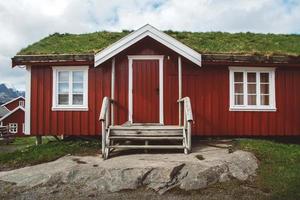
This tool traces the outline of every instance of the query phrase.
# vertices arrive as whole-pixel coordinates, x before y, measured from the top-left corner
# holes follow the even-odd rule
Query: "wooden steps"
[[[185,154],[188,154],[191,150],[191,135],[193,119],[191,103],[189,97],[185,97],[178,99],[179,107],[179,121],[178,126],[172,125],[166,125],[151,123],[132,124],[132,121],[128,121],[122,125],[114,125],[114,112],[113,108],[115,104],[115,100],[111,99],[108,97],[104,97],[102,103],[99,119],[102,128],[101,132],[102,138],[102,156],[104,159],[108,159],[110,153],[115,149],[183,149]]]
[[[183,127],[177,126],[148,125],[133,125],[129,126],[125,125],[123,126],[111,126],[107,129],[108,135],[107,134],[108,140],[108,148],[115,149],[184,149],[185,147],[184,142],[185,140]],[[151,141],[151,144],[148,143]]]
[[[143,136],[110,136],[110,139],[121,140],[169,140],[170,138],[170,137],[164,136],[155,136],[157,137],[149,136],[151,137]],[[171,137],[172,141],[173,140],[182,140],[183,138],[184,137],[180,137],[174,136],[176,137]]]
[[[116,148],[123,149],[182,149],[186,148],[182,145],[112,145],[108,147],[110,148],[114,148],[118,149]]]

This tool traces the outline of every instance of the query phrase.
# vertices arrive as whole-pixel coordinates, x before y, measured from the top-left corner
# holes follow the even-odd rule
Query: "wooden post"
[[[187,144],[188,142],[187,147],[188,145],[188,151],[191,152],[191,121],[188,121],[187,124]]]
[[[41,145],[42,143],[42,136],[36,136],[36,145]]]
[[[109,124],[114,125],[114,101],[115,85],[115,58],[113,58],[112,61],[111,78],[111,101],[112,99],[111,108],[111,123]]]
[[[106,126],[105,121],[102,121],[101,126],[102,124],[102,157],[104,158],[105,151],[106,137]]]
[[[182,67],[181,56],[178,56],[178,83],[179,95],[179,99],[183,98],[182,97]],[[181,115],[182,108],[181,110],[182,106],[182,104],[183,103],[179,102],[179,126],[181,126],[182,122],[182,113]]]

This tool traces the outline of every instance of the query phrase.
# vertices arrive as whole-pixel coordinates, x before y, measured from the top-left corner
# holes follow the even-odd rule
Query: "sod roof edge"
[[[254,55],[232,54],[202,54],[202,61],[205,63],[229,63],[227,64],[233,63],[237,63],[270,64],[296,64],[300,66],[300,56],[281,56],[273,55],[275,56]],[[53,54],[51,55],[18,55],[13,57],[12,60],[13,66],[20,65],[32,65],[42,63],[46,64],[55,63],[79,62],[85,62],[93,64],[94,60],[94,54]]]

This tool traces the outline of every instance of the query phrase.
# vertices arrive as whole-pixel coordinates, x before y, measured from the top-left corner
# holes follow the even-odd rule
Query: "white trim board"
[[[128,86],[128,121],[131,123],[133,123],[133,117],[132,119],[133,111],[133,98],[132,94],[133,86],[133,67],[132,69],[133,60],[159,60],[159,122],[160,124],[164,124],[164,119],[163,96],[163,60],[164,56],[162,55],[132,55],[128,56],[128,58],[129,63],[128,66],[129,77]]]
[[[196,64],[196,65],[201,66],[202,59],[200,54],[194,50],[187,46],[170,36],[148,24],[135,31],[119,40],[106,48],[95,55],[94,61],[95,67],[106,61],[127,48],[148,36],[169,48]]]
[[[31,66],[26,66],[26,83],[25,100],[25,132],[24,134],[26,135],[30,135],[31,129]]]

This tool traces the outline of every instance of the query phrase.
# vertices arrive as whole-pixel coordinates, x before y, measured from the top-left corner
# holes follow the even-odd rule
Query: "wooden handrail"
[[[191,104],[190,99],[189,97],[185,97],[178,100],[179,103],[183,103],[184,105],[184,110],[185,116],[187,121],[193,121],[193,116]]]
[[[106,115],[107,111],[109,108],[110,103],[110,99],[108,97],[104,97],[102,103],[102,105],[99,117],[99,121],[105,121],[106,119]]]
[[[110,106],[113,102],[110,98],[106,97],[104,97],[102,103],[101,109],[99,117],[99,121],[101,122],[102,128],[102,156],[104,156],[106,147],[108,144],[107,139],[108,135],[107,135],[106,131],[110,125],[114,125],[110,123],[113,123],[111,119],[110,121]]]
[[[185,97],[180,99],[179,98],[178,102],[180,105],[180,107],[182,103],[184,107],[184,114],[183,112],[184,118],[184,123],[183,128],[184,126],[184,132],[185,136],[184,136],[186,140],[185,139],[186,150],[185,148],[185,153],[187,153],[191,151],[191,138],[192,132],[191,134],[192,128],[193,116],[191,104],[190,99],[189,97]],[[181,126],[181,121],[180,119],[179,126]],[[181,107],[180,108],[181,110]]]

